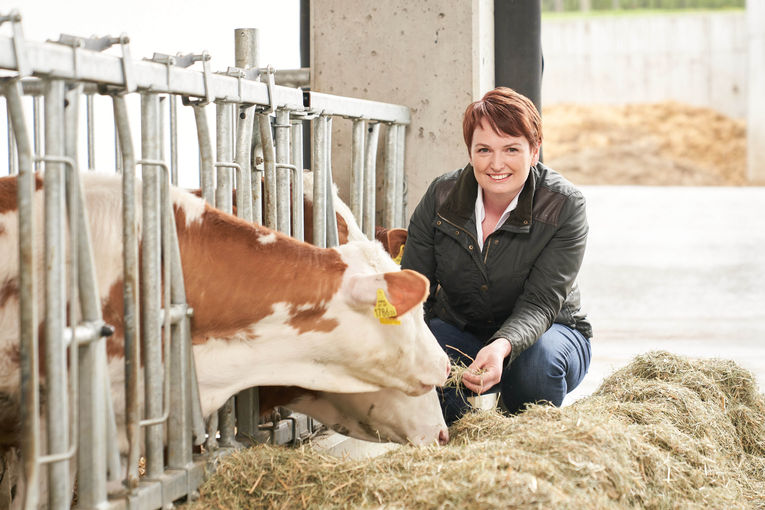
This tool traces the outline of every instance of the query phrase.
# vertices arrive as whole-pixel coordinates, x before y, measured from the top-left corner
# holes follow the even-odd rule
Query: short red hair
[[[523,95],[507,87],[498,87],[484,94],[482,99],[469,104],[465,111],[463,119],[463,135],[469,153],[470,152],[474,130],[485,120],[499,134],[505,134],[517,137],[524,136],[532,147],[538,146],[542,141],[541,118],[533,102]]]

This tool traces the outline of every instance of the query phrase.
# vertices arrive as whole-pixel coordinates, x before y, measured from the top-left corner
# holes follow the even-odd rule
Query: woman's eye
[[[487,148],[480,148],[476,151],[480,153],[484,153],[488,152],[488,149]]]

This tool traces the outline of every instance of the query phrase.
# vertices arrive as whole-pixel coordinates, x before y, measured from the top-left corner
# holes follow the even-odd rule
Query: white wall
[[[566,102],[591,103],[627,103],[675,100],[699,106],[710,107],[735,118],[745,118],[747,110],[747,84],[748,48],[746,14],[742,11],[729,12],[607,17],[580,19],[542,19],[542,41],[545,63],[542,92],[542,104]]]

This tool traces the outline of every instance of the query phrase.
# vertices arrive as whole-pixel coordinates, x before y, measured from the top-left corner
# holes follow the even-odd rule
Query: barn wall
[[[542,104],[566,102],[591,103],[627,103],[675,100],[699,106],[710,107],[735,118],[745,118],[747,109],[747,73],[748,47],[746,15],[743,11],[730,12],[612,17],[608,16],[582,19],[543,19],[542,41],[545,63],[542,91]]]

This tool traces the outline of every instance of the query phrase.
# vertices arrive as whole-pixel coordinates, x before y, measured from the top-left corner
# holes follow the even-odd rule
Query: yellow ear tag
[[[395,308],[387,299],[384,293],[383,289],[377,288],[377,299],[374,310],[375,317],[378,318],[381,324],[400,324],[400,321],[395,318],[397,316],[397,312]]]
[[[400,247],[400,249],[398,255],[393,259],[396,264],[400,265],[401,263],[401,258],[402,260],[405,245],[403,243]]]

